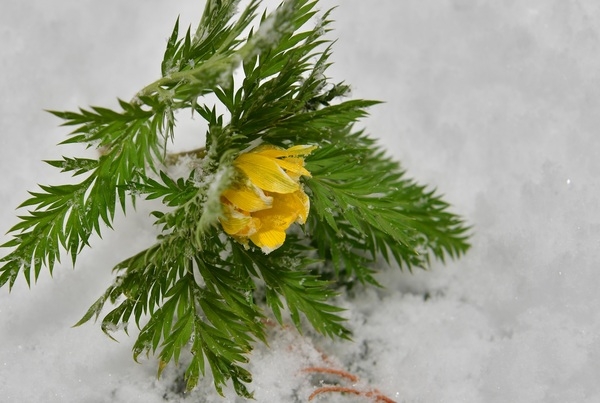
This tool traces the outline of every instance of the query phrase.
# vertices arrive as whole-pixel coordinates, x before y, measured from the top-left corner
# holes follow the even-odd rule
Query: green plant
[[[93,107],[73,112],[50,112],[75,129],[62,144],[79,144],[99,150],[98,159],[67,157],[47,163],[81,180],[73,184],[43,186],[19,207],[30,209],[10,231],[14,237],[2,246],[12,250],[0,260],[0,286],[12,287],[21,272],[30,285],[45,266],[51,273],[65,251],[74,263],[92,234],[111,227],[116,211],[140,199],[162,199],[164,210],[152,212],[161,233],[155,244],[115,266],[115,280],[76,325],[82,324],[110,309],[102,318],[102,330],[108,334],[134,323],[140,330],[133,352],[135,360],[142,354],[158,354],[160,373],[170,361],[178,362],[182,349],[189,348],[193,356],[186,369],[187,388],[193,388],[209,366],[218,392],[230,379],[239,395],[250,397],[251,374],[243,367],[255,341],[266,341],[264,318],[271,314],[282,324],[286,311],[296,327],[301,328],[303,315],[318,332],[333,337],[349,338],[340,309],[328,301],[342,289],[339,284],[376,283],[372,266],[378,258],[396,262],[402,268],[428,267],[431,258],[456,258],[468,250],[468,229],[435,192],[406,178],[400,166],[377,147],[374,141],[352,126],[377,101],[345,100],[350,88],[343,83],[331,84],[325,76],[332,42],[324,38],[330,27],[329,11],[318,16],[315,0],[286,0],[273,13],[258,15],[260,1],[253,0],[236,16],[235,0],[207,0],[198,29],[180,36],[177,22],[167,45],[159,79],[142,89],[130,102],[119,100],[121,110]],[[208,123],[205,146],[184,155],[192,162],[187,178],[172,178],[167,167],[182,156],[169,154],[167,148],[175,133],[175,111],[189,110]],[[218,108],[205,101],[212,93],[218,101]]]

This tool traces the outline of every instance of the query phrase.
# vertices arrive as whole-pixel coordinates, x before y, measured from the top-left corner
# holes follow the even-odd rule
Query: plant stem
[[[166,155],[165,162],[166,165],[173,165],[177,162],[179,158],[187,156],[191,156],[200,159],[206,156],[206,147],[201,147],[196,149],[187,151],[183,151],[178,153],[170,153]]]

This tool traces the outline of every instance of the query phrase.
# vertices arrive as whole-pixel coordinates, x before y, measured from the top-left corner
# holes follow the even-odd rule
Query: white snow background
[[[257,402],[305,402],[321,380],[301,370],[315,364],[347,370],[361,377],[357,387],[375,389],[399,402],[600,402],[599,286],[600,234],[600,137],[600,4],[595,0],[533,0],[511,1],[455,0],[323,0],[321,10],[339,4],[333,14],[335,46],[330,77],[353,85],[353,97],[386,101],[374,108],[363,124],[406,169],[409,176],[437,188],[473,228],[472,248],[464,258],[411,274],[385,268],[379,277],[385,290],[365,289],[339,301],[346,309],[354,342],[327,341],[308,331],[302,336],[292,329],[272,328],[269,349],[257,344],[249,366],[255,377],[251,386]],[[2,169],[0,222],[2,234],[17,222],[15,207],[39,184],[58,184],[69,179],[40,160],[82,154],[77,147],[55,147],[69,131],[43,109],[68,110],[90,105],[116,107],[116,96],[128,100],[141,88],[158,77],[162,51],[178,14],[184,26],[197,23],[204,1],[130,0],[1,0],[0,11],[0,165]],[[207,378],[191,394],[181,394],[180,369],[170,367],[158,381],[153,357],[136,365],[130,354],[135,335],[118,334],[119,344],[104,336],[98,323],[71,328],[111,282],[111,268],[121,260],[150,245],[156,234],[147,213],[158,206],[140,202],[137,211],[117,218],[113,231],[107,230],[81,256],[74,271],[66,258],[51,278],[46,270],[30,290],[21,276],[10,294],[7,287],[0,290],[0,402],[241,402],[230,387],[220,399]],[[315,397],[314,402],[367,402],[368,398],[331,394]],[[204,133],[184,123],[191,140]]]

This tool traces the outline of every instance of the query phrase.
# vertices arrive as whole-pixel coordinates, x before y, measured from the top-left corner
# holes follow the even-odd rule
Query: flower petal
[[[272,197],[266,196],[262,190],[250,184],[250,186],[243,186],[226,189],[222,194],[229,202],[239,209],[248,212],[252,212],[272,207]]]
[[[248,236],[256,232],[260,225],[260,221],[259,219],[235,210],[232,205],[224,204],[223,215],[219,220],[225,232],[231,235],[244,236]]]
[[[234,166],[242,171],[250,180],[254,184],[260,188],[267,191],[281,193],[291,193],[299,189],[299,184],[287,175],[274,159],[258,154],[250,153],[246,153],[238,156],[234,162]]]
[[[268,254],[283,245],[284,241],[285,243],[286,234],[284,230],[274,229],[264,230],[258,231],[249,237],[252,242],[256,245],[262,249],[263,253]]]
[[[311,177],[309,170],[308,172],[304,167],[304,159],[298,158],[288,157],[290,158],[278,159],[276,160],[277,164],[282,168],[286,170],[288,173],[292,173],[299,177],[302,175]]]
[[[265,254],[267,254],[278,248],[284,243],[286,236],[286,230],[292,223],[297,222],[303,224],[306,220],[308,214],[309,206],[308,196],[302,190],[289,194],[272,194],[273,200],[273,208],[255,212],[253,216],[259,218],[261,224],[259,229],[249,237],[254,244],[260,247]]]
[[[302,189],[292,194],[295,200],[294,201],[298,214],[296,222],[303,225],[306,221],[310,210],[310,199]]]
[[[273,200],[273,204],[272,208],[255,212],[253,215],[261,220],[265,228],[275,228],[285,230],[294,222],[295,222],[298,216],[298,205],[292,201],[296,200],[291,195],[293,194],[272,194]]]

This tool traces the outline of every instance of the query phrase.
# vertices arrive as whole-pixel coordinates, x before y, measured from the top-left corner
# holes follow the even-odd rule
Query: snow
[[[419,182],[434,185],[474,227],[473,249],[461,260],[411,274],[388,267],[378,277],[385,290],[358,289],[338,302],[347,309],[353,342],[327,341],[308,331],[302,336],[291,328],[271,328],[268,348],[258,344],[250,362],[256,401],[304,402],[326,376],[302,372],[311,365],[344,369],[359,377],[356,388],[374,389],[399,402],[600,402],[600,322],[597,266],[600,259],[599,171],[600,79],[600,5],[593,1],[533,0],[494,2],[479,0],[401,1],[325,0],[322,9],[340,5],[333,13],[336,42],[329,76],[352,85],[354,97],[387,101],[373,108],[364,124]],[[40,160],[80,154],[76,148],[54,146],[67,134],[44,109],[66,110],[88,105],[116,106],[116,96],[127,99],[156,78],[163,49],[178,14],[183,27],[196,21],[204,7],[202,1],[81,1],[3,0],[0,12],[0,119],[2,180],[0,222],[4,232],[18,221],[14,209],[38,183],[59,183],[66,179]],[[45,271],[30,290],[21,276],[10,294],[6,288],[0,290],[0,387],[2,402],[178,402],[205,401],[242,402],[229,387],[223,400],[215,394],[208,378],[190,395],[181,394],[180,369],[170,367],[156,380],[156,361],[151,358],[136,364],[130,357],[134,337],[118,334],[119,344],[109,339],[93,324],[71,328],[111,282],[111,266],[152,243],[155,233],[148,214],[155,206],[139,202],[138,210],[116,218],[115,231],[104,231],[102,240],[95,237],[72,271],[67,259],[55,268],[53,279]],[[315,402],[365,402],[368,398],[327,393],[313,398]]]

